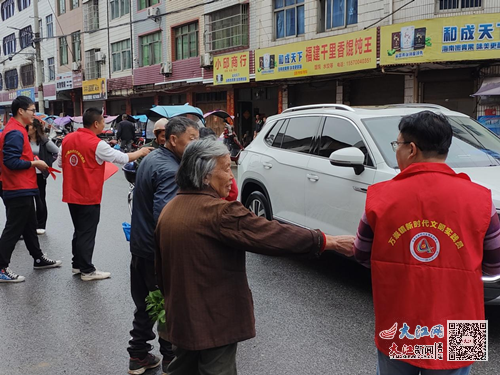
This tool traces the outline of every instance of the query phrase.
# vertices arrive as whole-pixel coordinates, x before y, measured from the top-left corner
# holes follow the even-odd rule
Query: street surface
[[[61,176],[56,181],[50,180],[47,187],[49,214],[47,234],[40,237],[42,248],[51,258],[63,260],[63,268],[35,272],[32,267],[32,261],[23,242],[19,242],[13,255],[11,269],[27,278],[23,284],[0,285],[0,375],[26,375],[93,374],[114,375],[127,374],[128,364],[127,344],[133,316],[133,304],[129,291],[129,269],[130,253],[120,223],[131,220],[126,203],[128,186],[121,170],[105,183],[100,223],[97,236],[94,263],[99,269],[113,273],[111,279],[92,282],[82,282],[80,278],[71,274],[71,251],[72,225],[67,205],[61,202]],[[375,374],[376,353],[373,341],[374,321],[369,271],[354,263],[328,253],[319,260],[308,261],[248,254],[247,259],[249,283],[254,295],[257,337],[239,344],[237,360],[239,375],[263,375]],[[471,374],[496,375],[500,374],[500,306],[486,309],[489,322],[489,361],[475,365]],[[6,223],[3,206],[0,210],[0,228]],[[161,370],[150,370],[145,375],[160,375]],[[153,351],[158,355],[158,344]]]

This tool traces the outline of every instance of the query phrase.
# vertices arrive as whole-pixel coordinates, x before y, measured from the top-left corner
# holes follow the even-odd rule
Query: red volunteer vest
[[[23,134],[24,140],[22,153],[20,159],[32,162],[34,158],[31,148],[27,132],[24,126],[13,117],[8,122],[0,136],[0,167],[1,173],[2,189],[8,191],[38,189],[36,174],[35,168],[31,168],[20,170],[11,170],[4,165],[3,160],[3,148],[5,136],[11,131],[17,130]]]
[[[366,208],[368,222],[374,233],[371,259],[373,294],[376,323],[375,342],[378,349],[386,355],[419,351],[442,352],[442,360],[430,359],[399,359],[418,367],[430,369],[454,369],[468,366],[474,362],[456,361],[447,361],[447,320],[484,320],[484,293],[482,279],[483,241],[491,219],[492,202],[491,191],[471,182],[466,174],[457,174],[444,163],[416,163],[408,167],[392,180],[373,185],[368,190]]]
[[[75,132],[68,134],[64,139],[62,145],[62,168],[64,177],[63,180],[63,202],[84,205],[92,205],[101,203],[102,193],[104,178],[105,164],[99,165],[96,160],[96,149],[100,139],[91,131],[85,128],[80,128]]]

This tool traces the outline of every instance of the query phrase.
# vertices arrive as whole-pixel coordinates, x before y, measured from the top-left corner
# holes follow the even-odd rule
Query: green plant
[[[159,327],[163,327],[166,323],[166,317],[164,305],[164,298],[160,290],[157,290],[150,292],[146,299],[147,306],[146,310],[153,321],[158,322]]]

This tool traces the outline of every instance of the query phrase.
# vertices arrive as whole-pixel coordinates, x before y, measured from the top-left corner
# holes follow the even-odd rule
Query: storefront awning
[[[484,79],[482,84],[479,90],[474,94],[471,96],[481,96],[500,95],[500,77],[490,77]]]

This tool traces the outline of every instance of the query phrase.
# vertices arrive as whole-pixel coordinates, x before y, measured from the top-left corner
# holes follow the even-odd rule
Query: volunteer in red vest
[[[0,137],[0,169],[2,173],[2,182],[3,198],[6,209],[6,224],[0,239],[0,283],[13,283],[25,281],[25,277],[17,274],[9,268],[11,256],[18,240],[22,235],[27,248],[34,260],[34,269],[41,269],[52,268],[61,266],[62,262],[52,260],[45,255],[40,248],[37,233],[37,221],[34,203],[34,197],[39,194],[35,168],[45,171],[48,166],[44,161],[34,159],[25,125],[31,124],[36,111],[35,106],[30,98],[23,96],[18,96],[12,103],[12,109],[13,117],[8,122]]]
[[[111,273],[97,270],[92,263],[92,257],[94,249],[96,232],[100,216],[100,206],[104,180],[105,162],[125,164],[149,153],[152,148],[143,148],[137,151],[126,154],[116,150],[111,147],[97,136],[103,131],[105,124],[101,110],[94,108],[88,108],[83,115],[83,127],[74,132],[69,134],[64,138],[58,158],[58,165],[63,169],[63,202],[68,203],[69,208],[74,227],[74,233],[72,243],[72,271],[75,275],[80,274],[83,281],[99,280],[109,278]]]
[[[391,142],[401,173],[391,180],[373,185],[368,189],[365,212],[359,226],[355,246],[355,257],[359,262],[372,269],[373,296],[375,315],[375,343],[378,350],[377,375],[420,374],[469,375],[473,361],[457,355],[456,360],[447,360],[448,349],[453,355],[455,346],[447,344],[448,320],[485,320],[482,272],[491,275],[500,274],[500,224],[489,190],[472,182],[466,174],[456,174],[445,162],[453,136],[452,127],[445,116],[428,111],[403,117],[400,123],[397,141]]]

